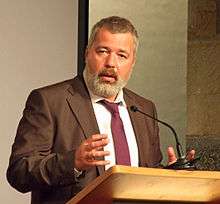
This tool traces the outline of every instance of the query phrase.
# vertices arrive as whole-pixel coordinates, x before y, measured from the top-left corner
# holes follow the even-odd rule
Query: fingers
[[[172,164],[177,161],[177,160],[174,149],[172,148],[174,147],[168,147],[167,151],[168,159],[168,165]],[[188,160],[193,160],[195,157],[195,150],[190,150],[192,151],[187,152],[186,159],[186,160],[190,161]]]
[[[168,147],[167,151],[168,159],[168,165],[172,164],[172,163],[176,162],[177,158],[176,157],[175,152],[173,148],[174,147]]]
[[[75,167],[80,170],[84,170],[89,168],[93,166],[106,165],[110,163],[111,162],[100,159],[101,158],[102,158],[109,155],[111,153],[108,151],[104,151],[104,146],[105,146],[109,143],[109,139],[108,139],[106,134],[95,134],[97,135],[93,135],[83,142],[76,151],[75,154]]]
[[[107,145],[109,142],[109,138],[108,140],[107,135],[103,134],[95,134],[97,135],[93,135],[84,142],[85,147],[87,151],[89,151],[93,149],[100,149]]]
[[[104,160],[93,160],[89,161],[89,160],[85,162],[85,166],[87,166],[87,168],[83,168],[79,170],[84,170],[88,168],[90,168],[94,166],[104,166],[110,164],[110,161]]]
[[[186,159],[189,160],[193,160],[195,157],[195,150],[190,150],[192,151],[187,152]]]
[[[96,158],[100,157],[104,157],[110,155],[110,152],[108,151],[104,151],[98,150],[100,151],[93,150],[85,153],[85,158],[88,159],[93,159],[94,160]]]

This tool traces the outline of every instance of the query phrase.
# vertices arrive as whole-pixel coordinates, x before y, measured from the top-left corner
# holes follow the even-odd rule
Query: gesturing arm
[[[28,98],[26,104],[23,114],[23,116],[19,124],[15,140],[12,149],[9,165],[7,172],[7,178],[9,182],[13,187],[22,192],[27,192],[37,188],[46,188],[50,186],[62,186],[71,184],[75,182],[73,171],[74,167],[74,159],[75,151],[57,152],[52,152],[53,143],[55,139],[56,131],[56,123],[54,115],[50,108],[46,97],[39,91],[33,91]]]

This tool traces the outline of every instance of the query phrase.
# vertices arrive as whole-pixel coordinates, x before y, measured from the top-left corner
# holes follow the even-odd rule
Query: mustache
[[[101,76],[107,76],[112,77],[116,79],[118,79],[118,74],[116,73],[114,68],[105,68],[101,70],[98,74],[99,78]]]

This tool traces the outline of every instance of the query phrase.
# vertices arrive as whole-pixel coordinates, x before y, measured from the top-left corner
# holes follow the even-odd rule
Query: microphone
[[[131,107],[130,105],[130,110],[134,112],[138,112],[160,123],[164,125],[170,129],[174,135],[176,144],[176,148],[178,156],[177,160],[176,162],[165,167],[163,168],[170,169],[195,169],[195,165],[193,164],[200,158],[196,158],[192,160],[187,160],[185,155],[184,154],[183,149],[176,132],[172,126],[167,123],[156,118],[140,110],[136,106],[132,105]]]

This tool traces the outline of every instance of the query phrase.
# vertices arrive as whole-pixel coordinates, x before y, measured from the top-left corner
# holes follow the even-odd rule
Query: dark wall
[[[220,170],[220,93],[220,35],[220,2],[213,0],[190,0],[189,3],[188,46],[187,95],[187,131],[186,144],[188,149],[194,148],[201,157],[201,161],[197,164],[200,169],[213,170]]]

